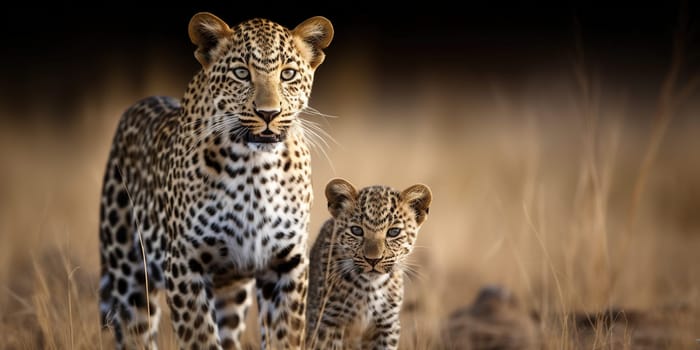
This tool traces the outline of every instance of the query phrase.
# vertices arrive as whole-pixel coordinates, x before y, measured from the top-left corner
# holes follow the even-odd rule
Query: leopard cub
[[[403,295],[403,269],[405,258],[411,253],[420,227],[426,220],[432,198],[431,190],[423,184],[414,185],[401,192],[385,186],[371,186],[358,190],[345,179],[334,179],[326,185],[325,193],[332,218],[325,222],[313,246],[310,256],[310,273],[307,318],[307,339],[311,348],[322,349],[362,348],[367,349],[394,349],[398,347],[400,328],[399,316]]]

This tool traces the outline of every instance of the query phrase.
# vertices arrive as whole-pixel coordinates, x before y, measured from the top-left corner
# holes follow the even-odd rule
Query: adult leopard
[[[257,291],[263,348],[301,348],[305,341],[305,302],[308,281],[307,229],[312,198],[310,155],[303,120],[297,117],[307,107],[315,71],[325,58],[323,51],[333,39],[333,26],[325,17],[312,17],[291,30],[266,19],[253,19],[231,27],[211,13],[197,13],[189,22],[189,37],[197,47],[195,55],[202,67],[191,81],[181,102],[169,97],[149,97],[130,107],[122,116],[114,137],[104,177],[100,211],[100,253],[101,261],[100,306],[103,324],[113,327],[118,348],[156,348],[156,334],[161,312],[155,300],[159,290],[165,289],[173,326],[181,348],[196,349],[241,348],[240,336],[245,327],[245,315],[251,303],[254,285]]]

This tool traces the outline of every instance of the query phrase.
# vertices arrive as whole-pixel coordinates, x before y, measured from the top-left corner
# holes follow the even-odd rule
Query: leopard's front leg
[[[171,310],[171,319],[174,331],[177,336],[179,348],[183,350],[188,349],[200,349],[221,350],[221,345],[217,335],[218,329],[215,316],[215,307],[213,289],[203,273],[201,264],[195,259],[185,260],[171,257],[179,255],[171,254],[167,262],[166,277],[167,302]]]
[[[305,341],[305,312],[308,281],[308,260],[303,243],[291,246],[285,247],[277,253],[274,261],[266,271],[256,276],[257,296],[259,308],[259,320],[261,327],[262,344],[261,349],[301,349]]]

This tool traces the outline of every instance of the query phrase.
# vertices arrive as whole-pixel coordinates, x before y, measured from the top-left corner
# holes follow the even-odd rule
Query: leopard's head
[[[300,124],[299,113],[307,107],[316,68],[324,61],[325,55],[323,51],[331,42],[334,32],[331,22],[323,17],[311,17],[291,30],[277,23],[264,19],[252,19],[230,27],[222,20],[210,13],[198,13],[190,20],[189,35],[196,47],[195,56],[202,66],[202,70],[192,82],[183,101],[183,107],[196,125],[195,130],[228,135],[235,141],[251,144],[273,144],[285,141],[289,133]]]
[[[421,184],[413,185],[402,191],[383,186],[369,186],[358,191],[351,183],[343,179],[333,179],[327,184],[325,192],[329,210],[334,219],[334,258],[340,260],[344,269],[350,269],[367,274],[386,274],[401,266],[405,259],[413,249],[419,229],[427,217],[432,198],[431,190],[426,186]]]

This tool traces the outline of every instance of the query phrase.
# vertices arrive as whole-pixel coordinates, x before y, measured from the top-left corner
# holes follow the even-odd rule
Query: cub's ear
[[[357,192],[354,186],[346,180],[339,178],[331,180],[326,186],[325,193],[327,200],[329,213],[335,218],[344,211],[352,208],[357,198]]]
[[[411,208],[415,211],[417,225],[421,225],[427,218],[427,216],[432,199],[432,194],[430,189],[426,186],[422,184],[417,184],[408,188],[401,193],[401,198],[404,203],[408,203]]]
[[[334,30],[332,24],[327,18],[321,16],[317,16],[308,19],[300,24],[292,30],[295,44],[302,55],[307,61],[313,69],[317,68],[325,59],[325,55],[322,50],[328,47],[334,35]]]
[[[202,66],[208,66],[212,60],[212,51],[218,44],[222,38],[231,34],[232,32],[228,25],[224,21],[212,14],[207,12],[201,12],[194,15],[190,21],[188,31],[191,42],[198,46],[195,52],[195,56]]]

